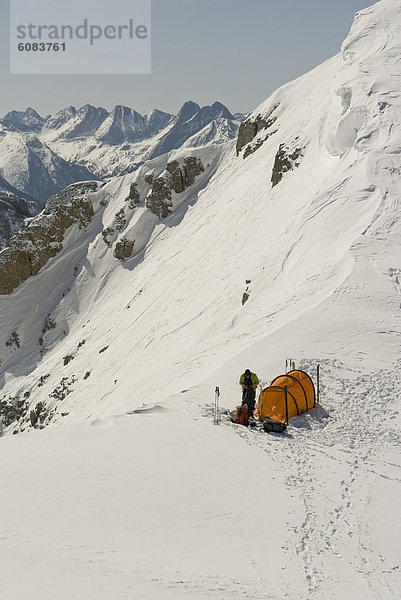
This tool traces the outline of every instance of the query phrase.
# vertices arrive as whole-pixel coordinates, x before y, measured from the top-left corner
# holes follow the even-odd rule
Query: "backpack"
[[[249,422],[248,417],[248,406],[245,404],[241,405],[243,406],[238,406],[235,421],[236,424],[240,424],[246,426],[248,426]]]
[[[266,417],[264,420],[263,424],[263,428],[265,432],[271,432],[282,433],[286,430],[287,426],[285,423],[282,423]]]

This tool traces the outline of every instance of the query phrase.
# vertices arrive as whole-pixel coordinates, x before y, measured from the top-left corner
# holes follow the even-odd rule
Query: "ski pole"
[[[220,421],[219,416],[219,401],[220,391],[218,386],[216,386],[215,391],[215,407],[214,424],[218,425]]]

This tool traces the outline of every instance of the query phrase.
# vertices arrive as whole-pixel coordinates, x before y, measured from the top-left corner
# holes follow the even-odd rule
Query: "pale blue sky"
[[[86,103],[111,109],[116,103],[131,106],[143,114],[154,108],[176,113],[185,100],[193,100],[202,105],[218,100],[224,103],[233,112],[248,112],[254,108],[279,86],[306,72],[338,52],[351,26],[355,12],[372,4],[374,0],[152,0],[152,75],[105,76],[95,75],[65,76],[9,75],[9,0],[0,0],[1,87],[0,100],[0,116],[12,109],[22,110],[30,105],[43,115],[54,112],[68,105],[80,106]]]

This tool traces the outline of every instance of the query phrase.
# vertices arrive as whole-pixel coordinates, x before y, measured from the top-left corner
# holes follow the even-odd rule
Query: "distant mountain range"
[[[30,106],[24,111],[10,111],[0,121],[0,193],[11,193],[17,198],[25,200],[32,214],[37,214],[47,199],[69,185],[78,181],[97,180],[134,171],[146,161],[181,147],[196,147],[212,144],[220,144],[236,137],[243,115],[233,115],[223,104],[216,102],[210,106],[200,107],[196,102],[187,101],[176,115],[156,110],[144,116],[129,107],[118,105],[110,112],[103,108],[87,104],[77,109],[71,105],[54,114],[43,117]],[[3,213],[0,207],[0,222]]]

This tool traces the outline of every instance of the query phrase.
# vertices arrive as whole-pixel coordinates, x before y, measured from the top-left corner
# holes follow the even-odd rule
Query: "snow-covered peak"
[[[64,125],[68,121],[75,116],[77,112],[75,107],[69,106],[59,111],[54,115],[49,115],[46,119],[44,125],[44,133],[47,130],[57,130]]]
[[[94,135],[99,127],[108,116],[107,110],[101,107],[97,107],[87,104],[78,109],[73,118],[68,121],[66,130],[63,132],[65,138],[80,138]]]
[[[13,131],[17,131],[24,132],[29,131],[36,132],[40,132],[43,126],[44,120],[32,107],[28,107],[25,111],[11,111],[3,117],[2,122],[7,128]]]
[[[210,144],[220,144],[228,142],[230,140],[235,139],[238,133],[238,122],[221,117],[215,119],[193,135],[183,143],[182,148],[192,148],[209,145]]]
[[[96,132],[95,137],[101,142],[112,145],[122,144],[125,142],[133,142],[143,138],[143,131],[146,126],[146,120],[136,111],[128,107],[117,105],[102,123]]]
[[[189,120],[200,110],[200,106],[196,103],[192,101],[186,101],[181,108],[178,113],[176,117],[176,124],[180,124]]]
[[[203,108],[203,112],[208,112],[210,118],[214,119],[219,118],[230,120],[234,120],[234,116],[230,112],[222,103],[216,101],[209,108],[208,106]]]
[[[144,116],[154,129],[155,131],[159,131],[165,128],[168,124],[173,118],[172,114],[161,111],[157,109],[153,109],[148,115]]]
[[[238,125],[233,116],[223,104],[216,102],[211,106],[200,107],[196,102],[188,101],[183,106],[175,118],[171,121],[171,125],[157,143],[148,156],[152,158],[167,153],[184,145],[189,146],[188,140],[193,138],[195,146],[199,145],[199,140],[196,140],[196,135],[210,124],[209,133],[204,135],[200,134],[200,139],[210,140],[219,143],[219,135],[215,133],[220,128],[223,121],[225,121],[225,127],[226,131],[237,129]],[[226,141],[227,137],[224,133],[220,139]],[[217,124],[218,120],[220,123],[219,127]]]

